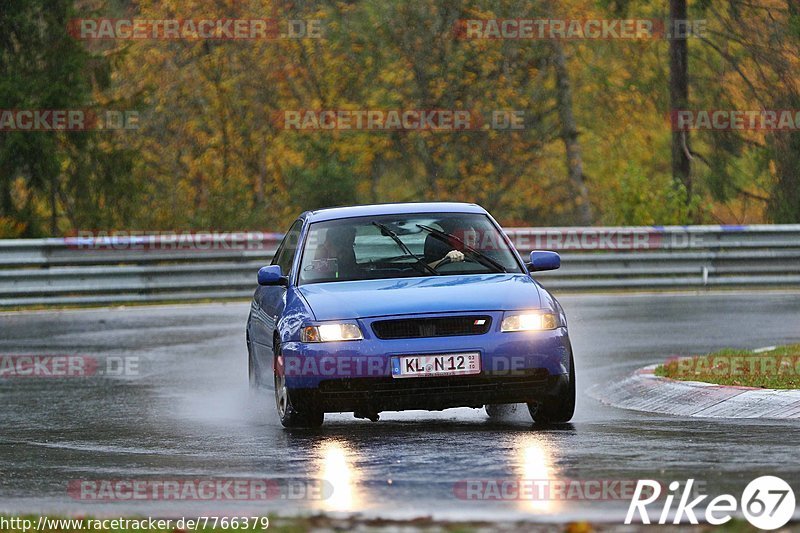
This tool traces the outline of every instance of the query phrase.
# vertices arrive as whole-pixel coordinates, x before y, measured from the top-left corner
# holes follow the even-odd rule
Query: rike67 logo
[[[732,495],[728,494],[719,495],[706,503],[702,515],[705,522],[711,525],[721,525],[731,520],[738,508],[750,524],[762,530],[772,530],[780,528],[790,521],[794,515],[796,502],[794,493],[790,485],[780,478],[773,476],[762,476],[751,481],[744,490],[739,501]],[[699,523],[697,516],[708,495],[700,495],[690,500],[697,493],[693,493],[694,479],[687,479],[680,494],[681,483],[675,480],[668,485],[669,491],[663,501],[657,523],[664,525],[672,515],[672,524],[679,524],[686,521],[695,525]],[[642,524],[651,524],[651,518],[647,508],[649,504],[656,512],[661,503],[656,501],[661,497],[662,485],[656,480],[638,480],[625,520],[625,524],[631,524],[637,513]],[[673,511],[673,504],[677,498],[678,504]]]

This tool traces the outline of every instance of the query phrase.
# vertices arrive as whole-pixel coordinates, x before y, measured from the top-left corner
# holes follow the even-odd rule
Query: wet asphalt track
[[[579,399],[574,423],[565,428],[535,429],[524,412],[502,424],[491,424],[481,410],[463,409],[435,412],[384,413],[377,424],[345,415],[326,415],[325,427],[315,432],[288,433],[276,420],[271,390],[255,395],[248,393],[244,325],[248,310],[247,303],[0,314],[0,354],[71,354],[97,357],[139,357],[139,375],[119,377],[0,379],[0,512],[81,513],[110,516],[135,514],[167,516],[310,511],[353,511],[396,517],[431,515],[446,518],[569,520],[576,518],[622,520],[627,501],[468,501],[457,497],[454,484],[462,480],[538,479],[625,480],[652,477],[666,481],[691,477],[705,481],[708,493],[739,493],[750,479],[765,474],[780,475],[800,491],[800,424],[793,422],[686,419],[642,414],[602,406],[581,391],[670,356],[700,353],[723,347],[753,348],[779,343],[800,342],[800,293],[739,293],[588,296],[561,296],[568,314],[578,370]],[[281,487],[294,487],[294,493],[261,502],[128,501],[104,503],[85,502],[67,493],[70,480],[126,479],[235,478],[277,479]],[[329,498],[303,497],[301,487],[319,487],[317,480],[326,480],[322,490],[334,490]]]

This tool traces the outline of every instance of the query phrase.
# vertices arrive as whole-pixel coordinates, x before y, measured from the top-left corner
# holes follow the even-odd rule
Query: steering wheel
[[[453,262],[451,258],[449,256],[445,256],[442,260],[433,267],[434,270],[438,270],[441,266],[452,263]]]

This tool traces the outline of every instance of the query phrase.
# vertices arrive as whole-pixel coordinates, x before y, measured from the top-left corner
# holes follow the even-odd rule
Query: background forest
[[[690,109],[800,109],[800,5],[794,0],[670,0],[466,1],[454,0],[275,2],[264,0],[1,0],[0,5],[0,109],[135,109],[139,118],[136,130],[47,132],[0,131],[0,238],[61,235],[84,229],[282,229],[301,210],[333,205],[395,201],[454,200],[479,202],[506,225],[608,225],[800,222],[800,135],[799,131],[693,130],[682,137],[671,130],[670,111],[678,104]],[[683,8],[689,20],[705,20],[705,32],[683,40],[687,68],[682,74],[674,69],[678,48],[668,39],[544,40],[458,39],[453,32],[458,20],[498,18],[667,19]],[[79,17],[142,18],[266,18],[322,21],[323,38],[259,40],[79,40],[68,34],[68,22]],[[465,109],[481,113],[502,109],[524,111],[524,128],[510,131],[286,131],[273,118],[285,109]]]

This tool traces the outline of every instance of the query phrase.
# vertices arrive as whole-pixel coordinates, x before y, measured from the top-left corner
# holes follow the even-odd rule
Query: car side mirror
[[[527,265],[530,272],[534,272],[554,270],[560,268],[561,263],[560,256],[557,252],[536,250],[531,252],[530,257],[530,263]]]
[[[273,286],[280,285],[284,286],[288,285],[288,278],[282,274],[280,265],[269,265],[261,268],[258,272],[258,284],[262,286]]]

